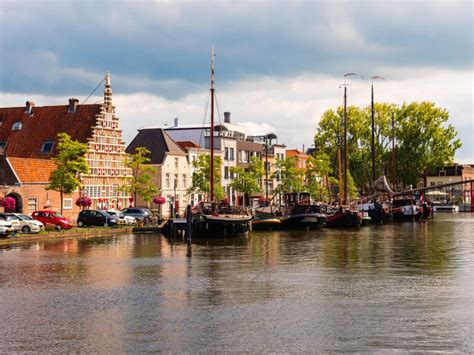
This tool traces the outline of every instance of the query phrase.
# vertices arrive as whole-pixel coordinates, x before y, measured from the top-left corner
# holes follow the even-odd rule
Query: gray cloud
[[[371,72],[380,65],[464,68],[472,66],[472,3],[431,3],[391,2],[375,3],[341,2],[334,3],[282,2],[201,2],[197,3],[88,1],[76,2],[16,2],[3,0],[2,4],[1,59],[1,89],[8,92],[39,92],[47,94],[82,93],[87,94],[101,78],[105,70],[111,70],[115,77],[128,79],[120,89],[124,92],[150,92],[174,99],[184,96],[206,84],[208,79],[209,51],[212,42],[217,46],[217,79],[223,84],[246,77],[275,76],[288,77],[307,72],[341,75],[347,71]]]

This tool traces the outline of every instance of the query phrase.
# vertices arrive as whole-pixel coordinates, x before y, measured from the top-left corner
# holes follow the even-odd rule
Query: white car
[[[8,221],[12,223],[13,229],[18,232],[29,233],[38,233],[43,230],[44,230],[44,226],[42,222],[36,220],[29,216],[23,214],[17,213],[1,213],[0,218],[4,218]]]
[[[13,233],[14,231],[11,221],[5,220],[0,218],[0,236],[6,236],[9,234]]]
[[[110,215],[114,215],[118,217],[119,221],[118,225],[132,225],[136,224],[136,219],[133,217],[124,215],[121,211],[111,210],[107,210],[109,211],[105,211]]]

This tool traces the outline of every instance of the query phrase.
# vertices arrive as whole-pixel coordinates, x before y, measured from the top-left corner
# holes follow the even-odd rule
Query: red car
[[[47,210],[40,211],[36,211],[31,214],[32,218],[41,222],[46,226],[49,225],[54,225],[57,230],[66,229],[70,229],[73,227],[72,223],[59,213],[59,212]]]

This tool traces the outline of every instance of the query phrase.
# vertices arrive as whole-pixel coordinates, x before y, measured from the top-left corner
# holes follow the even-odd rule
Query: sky
[[[473,67],[473,2],[433,1],[226,1],[124,1],[82,0],[44,1],[0,0],[0,106],[23,106],[26,100],[33,100],[38,106],[67,104],[69,97],[77,97],[82,103],[100,82],[107,71],[111,72],[113,99],[128,144],[142,126],[172,125],[175,117],[186,124],[203,122],[209,87],[210,48],[213,44],[216,49],[216,94],[220,112],[231,111],[233,123],[245,124],[254,134],[277,133],[280,142],[297,149],[310,146],[320,118],[325,111],[341,105],[344,73],[355,72],[366,78],[352,77],[349,83],[349,105],[370,106],[370,77],[377,75],[386,79],[374,82],[376,101],[400,104],[415,101],[431,101],[448,110],[451,122],[458,130],[463,146],[456,154],[456,162],[474,164]],[[86,103],[101,101],[103,88],[99,88]]]

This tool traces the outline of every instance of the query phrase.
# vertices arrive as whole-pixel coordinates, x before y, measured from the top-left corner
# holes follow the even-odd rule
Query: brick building
[[[88,196],[92,199],[92,208],[118,208],[128,206],[128,197],[119,191],[119,186],[126,184],[130,176],[130,170],[124,166],[125,156],[125,145],[122,139],[122,132],[119,128],[119,119],[115,114],[115,108],[112,104],[112,92],[109,73],[105,78],[104,102],[100,104],[79,104],[79,100],[71,98],[68,105],[36,107],[32,101],[27,101],[25,106],[19,107],[0,108],[0,192],[4,196],[10,196],[16,199],[16,212],[29,213],[36,209],[50,208],[58,211],[60,207],[59,192],[46,190],[50,173],[57,168],[50,158],[56,156],[57,137],[58,133],[64,132],[70,135],[72,139],[88,144],[89,149],[85,156],[89,166],[89,173],[80,176],[83,188],[69,196],[64,196],[64,213],[67,217],[74,218],[80,210],[74,203],[80,194]]]

